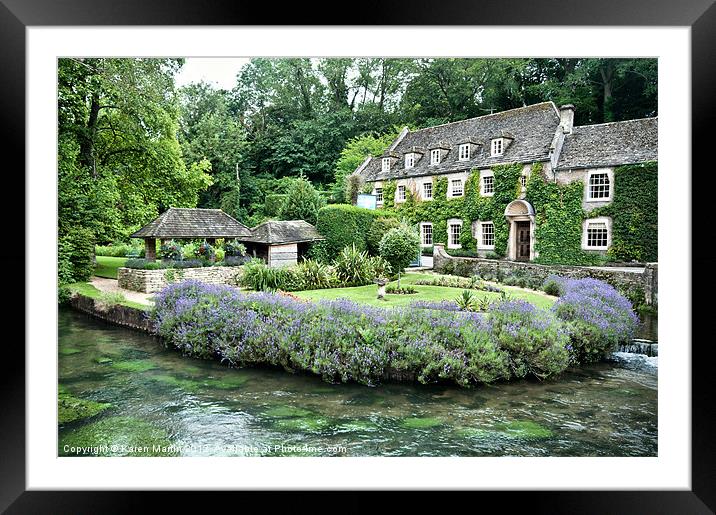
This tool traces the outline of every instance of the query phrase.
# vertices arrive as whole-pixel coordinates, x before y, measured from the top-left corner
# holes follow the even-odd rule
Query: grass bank
[[[117,279],[117,269],[125,264],[128,258],[123,257],[96,256],[96,260],[97,264],[95,270],[94,275],[98,277]]]

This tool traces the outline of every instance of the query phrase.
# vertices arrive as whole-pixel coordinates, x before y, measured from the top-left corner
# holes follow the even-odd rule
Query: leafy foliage
[[[614,171],[615,190],[613,202],[608,206],[599,209],[593,216],[612,216],[612,243],[609,253],[614,259],[624,261],[653,262],[658,260],[658,165],[654,162],[637,165],[618,166]]]
[[[386,260],[390,265],[394,273],[402,272],[416,257],[419,253],[420,249],[420,237],[415,229],[404,224],[399,227],[391,229],[384,235],[379,244],[379,250],[380,256]]]
[[[300,177],[293,181],[289,187],[279,211],[279,217],[283,220],[304,220],[315,226],[319,209],[325,204],[324,200],[307,179]]]
[[[354,243],[350,246],[346,246],[339,254],[335,261],[335,267],[338,278],[344,285],[351,286],[359,286],[371,283],[375,276],[375,272],[373,267],[373,263],[365,250],[358,250]]]
[[[70,228],[58,241],[58,279],[60,284],[88,281],[94,270],[94,255],[95,243],[93,234],[91,230],[83,227]]]
[[[318,212],[316,228],[320,234],[327,239],[319,244],[324,253],[324,259],[333,260],[344,248],[354,244],[358,250],[362,251],[368,249],[368,234],[375,219],[387,215],[377,210],[371,210],[343,204],[336,204],[323,207]]]

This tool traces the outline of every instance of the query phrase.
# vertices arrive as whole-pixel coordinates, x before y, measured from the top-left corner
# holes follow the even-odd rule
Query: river
[[[111,404],[110,408],[91,418],[59,427],[58,455],[63,456],[587,456],[657,456],[657,376],[655,367],[628,359],[585,366],[548,381],[526,380],[467,389],[446,385],[388,384],[372,387],[353,384],[327,384],[318,377],[272,369],[231,369],[217,362],[191,359],[163,347],[159,340],[139,332],[111,325],[63,307],[59,312],[59,385],[78,398]]]

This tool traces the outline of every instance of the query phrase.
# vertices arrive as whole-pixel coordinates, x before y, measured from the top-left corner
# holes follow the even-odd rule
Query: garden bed
[[[169,286],[157,294],[154,313],[156,331],[168,344],[191,356],[216,359],[237,366],[267,364],[319,374],[328,382],[347,381],[374,384],[387,375],[415,377],[421,382],[450,381],[463,386],[533,376],[544,378],[559,374],[569,366],[600,359],[634,336],[638,323],[630,303],[612,287],[599,280],[563,280],[563,295],[551,309],[540,309],[524,301],[514,300],[493,303],[485,313],[456,310],[454,303],[418,305],[403,309],[387,310],[359,305],[346,300],[309,303],[270,293],[242,293],[232,288],[189,281]]]

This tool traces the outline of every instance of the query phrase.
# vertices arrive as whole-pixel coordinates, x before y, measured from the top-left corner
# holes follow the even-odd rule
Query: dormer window
[[[470,158],[470,145],[471,144],[467,143],[465,144],[461,144],[459,147],[459,160],[463,161],[471,159]]]
[[[504,150],[504,142],[503,138],[496,138],[491,140],[491,156],[499,156],[503,154]]]
[[[435,150],[431,150],[430,157],[430,165],[436,165],[440,163],[441,159],[441,150],[439,149],[433,149]]]
[[[414,153],[409,153],[405,155],[405,168],[407,169],[409,168],[413,168],[415,163],[415,157]]]
[[[391,161],[392,160],[388,157],[382,159],[382,170],[383,172],[387,172],[390,171]]]

